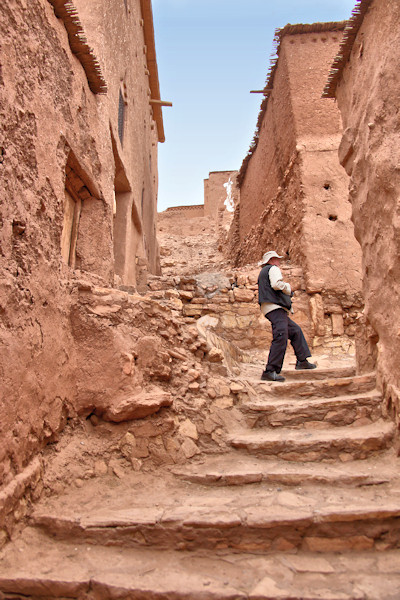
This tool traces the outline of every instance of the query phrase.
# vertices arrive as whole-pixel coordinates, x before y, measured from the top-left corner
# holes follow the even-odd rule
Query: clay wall
[[[150,73],[149,41],[145,35],[146,23],[143,18],[147,2],[136,0],[128,3],[126,9],[124,2],[114,2],[110,0],[76,0],[75,4],[89,43],[104,70],[108,88],[107,96],[112,105],[106,108],[105,121],[111,129],[115,167],[114,183],[115,188],[114,248],[116,258],[115,271],[118,277],[117,282],[127,285],[134,285],[140,274],[136,273],[137,257],[144,258],[151,273],[156,273],[159,268],[158,248],[156,238],[157,194],[158,184],[157,159],[157,141],[163,134],[154,118],[153,109],[149,103],[154,92],[151,88]]]
[[[167,209],[162,213],[160,213],[162,219],[164,217],[167,219],[171,218],[175,220],[184,220],[189,219],[200,218],[205,216],[204,211],[204,205],[189,205],[187,206],[181,206],[171,207]]]
[[[370,356],[376,342],[378,372],[382,381],[388,406],[395,412],[399,421],[400,405],[400,381],[398,363],[400,344],[398,333],[398,324],[400,316],[399,301],[399,239],[398,200],[400,189],[398,100],[400,92],[400,85],[398,76],[400,64],[400,4],[388,0],[361,2],[361,11],[365,11],[359,30],[349,37],[346,46],[350,53],[348,63],[340,66],[339,84],[336,90],[336,96],[343,120],[344,133],[339,152],[340,161],[350,176],[350,199],[356,236],[362,248],[363,289],[365,300],[365,312],[368,335],[364,339]]]
[[[345,330],[354,340],[356,315],[362,308],[361,285],[361,250],[354,236],[350,205],[347,200],[348,179],[341,169],[337,156],[341,133],[340,113],[332,100],[328,101],[321,96],[332,59],[339,46],[344,24],[289,25],[279,32],[278,58],[266,85],[270,91],[262,106],[254,146],[239,172],[240,199],[230,236],[230,250],[234,253],[235,244],[240,248],[236,253],[236,264],[258,260],[268,248],[275,248],[294,264],[302,266],[309,299],[313,325],[313,345],[323,343],[329,331],[340,336]]]
[[[340,114],[334,101],[320,98],[333,56],[337,50],[342,35],[342,31],[324,31],[284,36],[282,43],[288,58],[291,95],[301,168],[302,202],[303,206],[301,248],[307,288],[310,293],[334,293],[347,299],[352,303],[359,301],[361,286],[361,254],[359,245],[354,236],[354,229],[351,220],[351,207],[347,199],[348,180],[337,159],[337,150],[341,136],[341,123]]]
[[[236,249],[239,265],[257,260],[272,240],[290,253],[291,246],[296,247],[299,234],[298,228],[295,228],[292,215],[296,212],[296,197],[297,185],[292,186],[291,182],[298,179],[298,166],[296,161],[296,145],[295,126],[288,82],[289,76],[287,58],[283,50],[274,76],[273,91],[269,97],[264,116],[260,125],[257,145],[248,163],[244,179],[240,184],[240,201],[237,215],[239,224],[240,247]],[[277,240],[275,236],[278,222],[280,231]],[[285,189],[284,203],[282,199],[282,190]],[[287,205],[292,207],[291,212],[287,211]],[[256,226],[262,223],[259,231]]]
[[[155,123],[149,101],[149,74],[147,70],[141,4],[138,0],[120,1],[99,0],[88,2],[77,0],[78,15],[95,54],[76,54],[76,45],[82,50],[82,35],[74,36],[70,19],[55,16],[54,7],[65,8],[62,1],[17,0],[0,5],[0,110],[1,114],[0,151],[0,305],[0,344],[3,349],[0,361],[1,388],[0,419],[1,426],[0,484],[10,484],[47,442],[53,440],[77,408],[91,380],[91,366],[100,363],[101,346],[81,343],[84,331],[74,324],[73,316],[78,287],[94,281],[104,286],[114,284],[114,254],[121,280],[135,283],[136,267],[126,267],[127,262],[135,265],[135,256],[143,256],[150,269],[157,270],[157,249],[154,232],[154,223],[157,177],[157,143],[162,122]],[[92,90],[95,82],[106,87],[108,94],[100,95]]]

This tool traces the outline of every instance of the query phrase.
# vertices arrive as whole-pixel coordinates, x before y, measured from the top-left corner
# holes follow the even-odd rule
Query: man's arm
[[[291,288],[290,284],[283,281],[283,277],[279,267],[273,265],[269,272],[270,283],[273,289],[281,291],[287,295],[291,296]]]

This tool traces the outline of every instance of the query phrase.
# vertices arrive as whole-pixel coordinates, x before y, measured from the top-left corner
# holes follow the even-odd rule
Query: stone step
[[[293,461],[317,461],[323,459],[339,459],[343,461],[358,459],[366,459],[373,452],[385,450],[391,444],[395,431],[395,426],[392,422],[380,420],[372,424],[356,427],[341,427],[312,430],[283,428],[271,430],[257,429],[232,434],[227,438],[233,447],[247,450],[250,454],[255,454],[261,457],[274,456]]]
[[[263,398],[247,401],[239,407],[248,417],[250,427],[265,427],[298,426],[311,428],[321,426],[326,427],[330,425],[341,426],[352,424],[367,424],[378,419],[382,416],[381,403],[381,395],[378,391],[374,390],[369,392],[344,396],[338,396],[331,398],[317,398],[297,399]]]
[[[287,491],[272,491],[258,486],[258,490],[241,497],[239,502],[236,488],[231,488],[218,497],[207,496],[199,497],[195,492],[189,497],[184,498],[181,506],[173,505],[156,507],[148,505],[119,508],[111,506],[95,513],[82,511],[63,515],[60,511],[36,513],[30,522],[44,532],[61,540],[107,546],[136,547],[152,547],[161,550],[208,550],[231,549],[235,551],[261,553],[268,551],[324,551],[383,550],[397,548],[400,544],[400,495],[390,490],[361,490],[355,495],[353,490],[302,490],[296,493]]]
[[[283,367],[282,374],[288,381],[296,381],[300,380],[305,381],[338,378],[352,377],[356,376],[356,370],[355,365],[328,367],[318,368],[310,370],[296,370],[293,365],[288,368]],[[249,378],[258,380],[260,379],[263,367],[261,364],[255,364],[245,363],[241,365],[241,377]]]
[[[318,368],[310,370],[283,369],[282,374],[287,380],[299,381],[298,380],[306,381],[313,380],[319,380],[337,378],[347,378],[356,376],[356,370],[355,366],[343,366],[345,367],[325,368]]]
[[[195,464],[173,469],[173,473],[178,477],[184,480],[203,485],[220,486],[238,486],[262,482],[269,484],[291,486],[299,486],[319,484],[341,486],[366,486],[383,484],[388,482],[400,473],[400,459],[390,450],[384,457],[344,463],[328,463],[324,462],[304,463],[293,463],[283,460],[258,459],[250,456],[242,456],[239,461],[236,453],[208,457],[202,464]]]
[[[17,542],[11,544],[3,551],[0,578],[0,590],[6,599],[16,598],[79,599],[88,597],[103,600],[250,600],[396,600],[400,586],[400,551],[394,550],[374,554],[354,551],[349,558],[340,554],[301,552],[296,554],[272,553],[265,555],[220,552],[194,553],[111,547],[65,542],[50,539],[29,527]]]
[[[280,382],[267,382],[257,379],[249,379],[248,384],[253,390],[256,396],[264,395],[269,397],[292,398],[324,397],[327,398],[337,396],[358,394],[372,391],[376,386],[376,377],[375,373],[361,375],[352,377],[345,377],[317,380],[301,380]]]

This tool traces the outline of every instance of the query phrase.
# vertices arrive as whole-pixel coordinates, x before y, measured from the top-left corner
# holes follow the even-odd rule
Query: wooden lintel
[[[171,107],[173,106],[172,102],[164,101],[156,99],[151,99],[149,100],[150,104],[161,106]]]

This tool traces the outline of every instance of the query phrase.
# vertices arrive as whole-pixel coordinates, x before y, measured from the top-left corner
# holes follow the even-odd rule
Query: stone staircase
[[[400,496],[399,461],[391,447],[395,426],[382,417],[374,374],[356,376],[352,368],[323,369],[307,372],[288,371],[285,384],[259,381],[259,365],[243,365],[239,379],[248,392],[246,401],[239,400],[235,406],[244,416],[241,427],[228,431],[229,450],[217,455],[202,454],[188,464],[146,473],[133,471],[120,479],[108,476],[85,481],[83,487],[72,487],[57,497],[41,500],[31,518],[29,526],[1,552],[0,589],[4,598],[151,599],[351,600],[394,600],[400,597]]]

